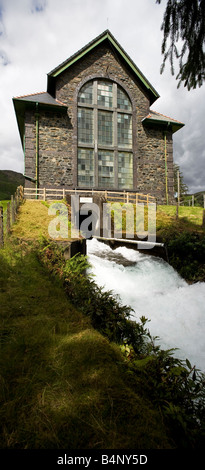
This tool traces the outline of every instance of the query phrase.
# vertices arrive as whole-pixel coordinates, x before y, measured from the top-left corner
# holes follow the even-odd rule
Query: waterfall
[[[187,359],[201,371],[205,372],[205,283],[201,282],[191,285],[186,282],[167,262],[160,258],[131,249],[123,246],[113,250],[107,245],[96,240],[97,239],[87,240],[87,252],[95,282],[106,290],[112,290],[114,294],[119,295],[123,304],[131,306],[133,317],[137,322],[142,315],[149,319],[147,326],[152,336],[159,336],[158,344],[164,349],[177,348],[175,355],[180,359]]]

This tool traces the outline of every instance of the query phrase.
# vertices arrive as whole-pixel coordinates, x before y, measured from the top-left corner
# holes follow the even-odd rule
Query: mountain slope
[[[19,185],[24,185],[24,176],[20,173],[14,171],[8,170],[0,170],[0,200],[6,200],[10,199],[11,195],[15,193],[16,189]]]

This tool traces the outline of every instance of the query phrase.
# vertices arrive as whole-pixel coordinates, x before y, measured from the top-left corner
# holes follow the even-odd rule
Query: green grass
[[[6,240],[5,247],[0,252],[0,448],[10,449],[19,448],[49,449],[54,448],[79,449],[160,449],[177,447],[177,439],[172,440],[173,430],[166,426],[162,408],[167,404],[164,398],[157,393],[165,386],[169,386],[171,375],[162,373],[162,361],[153,362],[148,361],[148,369],[139,371],[139,362],[142,367],[147,358],[132,364],[137,374],[128,366],[120,346],[110,341],[92,326],[89,314],[89,308],[86,304],[88,316],[83,313],[78,302],[73,305],[60,277],[49,274],[48,269],[39,262],[34,242],[40,235],[45,236],[49,220],[48,216],[47,205],[38,201],[27,201],[21,207],[17,221],[13,226],[12,235]],[[158,211],[158,222],[162,224],[162,229],[184,227],[187,223],[182,217],[176,222],[174,215],[166,214],[167,208]],[[156,373],[160,376],[161,382],[155,381]],[[187,222],[190,229],[195,222]],[[190,434],[188,428],[184,434]]]
[[[111,343],[91,326],[89,319],[72,306],[65,294],[60,281],[49,276],[47,272],[40,264],[30,244],[14,240],[13,244],[9,243],[0,252],[0,433],[0,448],[13,449],[40,448],[64,448],[69,449],[94,448],[98,449],[109,448],[166,448],[171,446],[167,436],[160,412],[155,409],[144,392],[142,383],[130,378],[124,364],[124,359],[118,346]]]
[[[19,239],[34,241],[40,237],[50,238],[48,230],[49,225],[51,221],[57,217],[57,213],[54,215],[48,215],[48,209],[50,205],[47,201],[33,200],[25,200],[23,204],[20,206],[18,214],[17,223],[13,224],[12,230],[13,236]],[[70,239],[71,231],[71,225],[68,219],[68,239]],[[56,202],[60,203],[64,203],[64,201],[58,201],[52,201],[52,204]],[[63,240],[61,237],[58,238]]]
[[[5,211],[7,208],[7,202],[8,204],[9,200],[3,200],[1,201],[0,199],[0,206],[2,206]]]
[[[158,205],[156,213],[156,231],[157,241],[163,239],[164,242],[166,242],[166,237],[168,236],[186,231],[190,232],[195,231],[202,233],[204,232],[204,228],[202,227],[203,215],[203,208],[199,207],[194,207],[180,206],[178,214],[178,218],[176,218],[176,206]],[[122,211],[122,217],[121,212],[116,210],[114,215],[114,219],[116,226],[118,230],[122,228],[122,232],[126,232],[126,217],[128,217],[128,224],[130,216],[133,221],[133,214],[128,212]],[[145,232],[148,230],[148,211],[147,207],[144,207],[144,228]],[[134,209],[134,224],[138,229],[138,226],[136,222],[135,205],[133,205]],[[143,234],[143,229],[140,229],[142,233]],[[144,235],[146,237],[146,232]]]
[[[176,218],[176,206],[158,206],[157,210],[156,231],[157,241],[162,241],[166,243],[170,240],[186,232],[190,234],[194,232],[203,235],[205,234],[205,228],[202,224],[203,220],[203,208],[197,207],[189,207],[183,206],[179,208],[178,218]]]
[[[8,200],[3,200],[5,201],[0,201],[0,206],[4,207],[3,208],[3,216],[4,230],[6,226],[7,214],[7,206],[8,202],[11,202]]]
[[[179,214],[178,212],[179,219],[186,219],[188,223],[189,222],[194,224],[200,226],[202,222],[203,212],[203,208],[199,207],[194,207],[190,206],[190,207],[185,206],[181,206],[180,208],[179,206]],[[176,206],[163,206],[159,205],[158,208],[159,213],[162,213],[170,217],[176,217]]]
[[[15,237],[28,240],[36,240],[41,236],[49,238],[48,229],[49,224],[56,215],[48,216],[48,209],[49,205],[48,201],[30,200],[26,200],[20,208],[18,216],[18,223],[14,224],[12,231]],[[203,209],[199,207],[180,207],[179,212],[179,218],[176,220],[176,206],[158,206],[156,215],[157,217],[156,222],[157,238],[167,237],[167,229],[170,233],[174,232],[177,233],[185,230],[190,231],[196,230],[203,233],[202,225]],[[115,219],[117,223],[117,227],[122,225],[122,231],[126,231],[126,218],[124,210],[122,216],[122,223],[121,220],[121,215],[115,214]],[[145,206],[145,232],[148,227],[147,209]],[[70,222],[68,228],[68,237],[70,237]],[[6,207],[6,201],[2,201],[5,209]]]

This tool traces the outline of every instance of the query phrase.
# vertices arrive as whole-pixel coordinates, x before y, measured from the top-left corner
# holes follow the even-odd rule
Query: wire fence
[[[4,243],[5,235],[10,233],[12,225],[16,220],[17,215],[19,207],[23,201],[24,199],[24,190],[23,186],[19,186],[16,191],[14,195],[11,196],[11,200],[6,204],[6,207],[0,206],[0,247],[4,246]]]

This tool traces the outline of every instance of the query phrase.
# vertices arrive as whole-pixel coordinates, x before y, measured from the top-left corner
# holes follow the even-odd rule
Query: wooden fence
[[[37,199],[41,200],[60,199],[65,199],[65,196],[75,194],[81,196],[87,196],[102,195],[106,201],[111,202],[134,203],[138,204],[139,203],[143,203],[147,205],[155,202],[155,198],[147,194],[142,194],[134,192],[123,191],[119,192],[114,191],[86,190],[82,190],[74,189],[72,190],[48,188],[24,188],[24,197],[27,199]]]
[[[10,233],[11,228],[13,224],[16,220],[17,213],[20,205],[23,201],[24,197],[24,190],[23,186],[19,186],[16,191],[15,195],[11,195],[11,199],[12,200],[7,203],[6,211],[1,205],[0,208],[0,247],[4,245],[4,238],[5,234]]]

